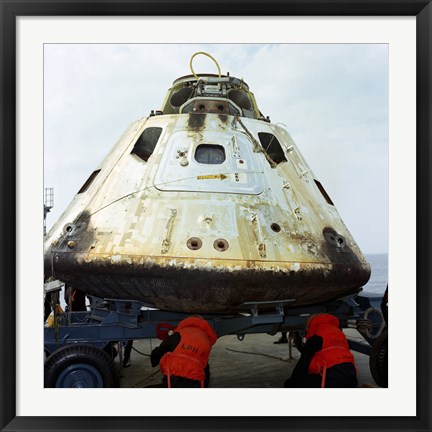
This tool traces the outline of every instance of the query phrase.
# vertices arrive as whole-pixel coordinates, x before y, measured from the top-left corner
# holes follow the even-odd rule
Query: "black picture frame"
[[[1,312],[0,397],[0,431],[44,431],[53,430],[84,431],[91,430],[120,431],[225,430],[290,430],[342,430],[347,431],[382,430],[431,431],[431,325],[430,312],[432,308],[430,290],[432,261],[430,253],[431,192],[430,187],[431,149],[431,84],[432,6],[430,0],[297,0],[293,1],[237,0],[178,1],[172,0],[138,1],[120,1],[0,0],[1,27],[1,112],[0,179],[2,208],[0,213],[0,272],[1,278],[0,301]],[[237,417],[218,416],[217,406],[213,417],[173,417],[42,417],[16,416],[16,335],[14,326],[9,324],[15,322],[16,290],[16,143],[16,18],[22,16],[73,16],[154,16],[158,15],[185,16],[211,15],[266,16],[416,16],[417,136],[416,148],[417,192],[417,209],[416,229],[417,251],[416,279],[417,287],[417,372],[416,379],[417,415],[412,417],[368,417],[368,400],[359,410],[359,417]],[[406,379],[414,379],[410,371],[406,371]],[[411,227],[407,227],[404,235],[409,234]],[[406,322],[412,323],[407,315]]]

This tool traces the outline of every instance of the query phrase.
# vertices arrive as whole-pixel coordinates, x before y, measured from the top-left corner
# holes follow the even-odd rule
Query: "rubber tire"
[[[58,378],[63,371],[70,366],[76,364],[85,364],[96,369],[102,379],[104,388],[119,387],[120,383],[119,371],[111,357],[106,353],[100,349],[90,345],[82,344],[65,345],[51,354],[46,361],[44,367],[44,388],[55,388]]]
[[[384,388],[388,388],[388,332],[386,328],[382,333],[376,340],[372,346],[369,362],[371,374],[377,385]]]

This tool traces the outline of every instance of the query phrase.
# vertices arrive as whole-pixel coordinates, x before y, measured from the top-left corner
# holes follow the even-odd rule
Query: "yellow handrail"
[[[197,52],[191,57],[190,64],[190,68],[192,73],[197,80],[198,78],[198,77],[194,70],[192,65],[194,57],[200,54],[204,55],[208,57],[212,60],[213,60],[216,65],[218,70],[219,78],[221,78],[221,71],[218,63],[215,59],[214,57],[213,57],[209,54],[205,52]]]

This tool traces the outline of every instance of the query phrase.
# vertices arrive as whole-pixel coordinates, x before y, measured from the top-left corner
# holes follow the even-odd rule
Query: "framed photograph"
[[[431,40],[431,4],[426,1],[371,3],[289,1],[279,4],[233,2],[225,14],[218,3],[144,2],[9,2],[1,0],[2,105],[1,184],[2,190],[1,247],[2,307],[1,397],[0,430],[259,430],[366,430],[430,430],[430,315],[430,215],[426,197],[430,196]],[[44,356],[42,323],[43,238],[77,191],[88,187],[82,184],[100,162],[128,123],[157,109],[173,79],[189,74],[189,59],[194,52],[212,52],[217,60],[212,64],[249,84],[261,110],[277,122],[291,122],[287,128],[314,171],[337,164],[338,170],[327,175],[325,188],[345,198],[339,212],[367,253],[388,252],[388,279],[390,299],[389,388],[323,389],[249,388],[209,388],[198,399],[191,389],[125,388],[87,389],[44,388]],[[54,182],[61,192],[47,219],[44,193]],[[234,93],[232,105],[253,109]],[[206,147],[197,160],[200,164],[212,149]],[[109,141],[102,151],[96,143]],[[193,250],[196,240],[192,239],[187,246]],[[312,143],[305,151],[301,142]],[[314,118],[314,110],[325,114]],[[220,240],[219,248],[229,247]],[[346,149],[356,147],[355,154]]]

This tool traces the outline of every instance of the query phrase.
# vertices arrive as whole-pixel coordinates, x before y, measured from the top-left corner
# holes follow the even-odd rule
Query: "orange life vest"
[[[162,373],[168,377],[172,375],[200,381],[204,381],[205,375],[204,370],[207,364],[211,349],[217,339],[217,335],[213,329],[206,320],[198,317],[189,317],[180,322],[175,331],[181,334],[181,340],[173,352],[166,353],[160,360],[160,368]]]
[[[349,349],[348,342],[344,334],[339,328],[339,320],[332,315],[324,314],[319,314],[310,321],[306,338],[316,335],[322,337],[323,341],[322,349],[315,354],[310,363],[308,373],[313,374],[321,374],[327,369],[341,363],[352,363],[354,366],[354,358]]]

